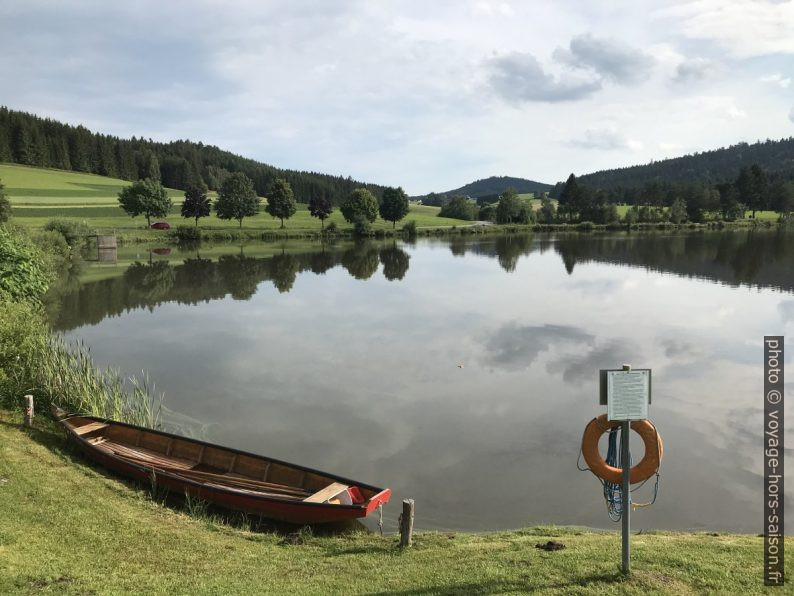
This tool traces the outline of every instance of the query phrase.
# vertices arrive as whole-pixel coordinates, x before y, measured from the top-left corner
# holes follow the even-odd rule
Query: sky
[[[374,183],[401,186],[410,194],[444,191],[490,175],[509,175],[553,183],[569,175],[657,160],[734,144],[794,136],[794,1],[765,0],[625,1],[346,0],[106,1],[80,0],[0,0],[0,104],[123,137],[138,136],[164,141],[189,138],[280,167],[339,174]]]

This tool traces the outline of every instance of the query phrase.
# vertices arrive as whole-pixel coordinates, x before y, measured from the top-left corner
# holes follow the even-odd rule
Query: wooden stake
[[[400,548],[410,547],[412,543],[412,538],[414,518],[414,499],[403,500],[403,510],[400,522],[400,532],[401,536],[400,541]]]
[[[33,422],[34,414],[34,403],[32,395],[25,395],[25,404],[24,425],[27,427],[31,427]]]

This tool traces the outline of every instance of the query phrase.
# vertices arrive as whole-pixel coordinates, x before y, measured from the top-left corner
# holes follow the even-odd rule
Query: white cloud
[[[789,77],[785,77],[780,73],[774,73],[774,74],[765,76],[760,78],[759,81],[763,83],[771,84],[776,85],[783,89],[787,89],[791,85],[791,80]]]
[[[576,138],[570,141],[570,145],[587,149],[615,150],[626,149],[633,151],[638,151],[642,149],[643,145],[640,141],[629,139],[613,128],[590,128],[585,130],[582,138]]]
[[[671,152],[680,152],[683,148],[682,144],[676,143],[665,142],[661,142],[657,144],[661,150],[667,152],[668,154]]]
[[[703,116],[707,115],[715,120],[715,122],[730,120],[746,119],[748,115],[746,111],[737,105],[735,96],[707,96],[697,96],[684,100],[683,104],[690,109],[699,111]]]
[[[31,0],[20,3],[0,3],[0,21],[4,24],[0,79],[16,83],[4,86],[2,103],[113,134],[201,140],[277,166],[323,171],[403,187],[412,194],[448,188],[499,172],[552,182],[569,174],[641,163],[692,151],[790,134],[780,126],[785,114],[794,122],[792,98],[781,91],[793,75],[784,53],[794,48],[790,3],[703,0],[675,6],[661,0],[616,0],[612,3],[479,1],[319,2],[311,0],[231,0],[224,6],[205,1],[112,3],[93,0],[59,3]]]
[[[656,12],[657,16],[670,21],[674,32],[696,40],[703,40],[716,42],[727,52],[734,56],[742,58],[778,53],[787,54],[794,53],[794,2],[774,2],[763,0],[697,0],[690,2],[681,2],[671,6],[665,4]]]
[[[508,17],[514,15],[514,11],[510,4],[503,2],[493,2],[481,1],[475,3],[472,9],[473,13],[478,16],[486,16],[490,17],[499,15]]]

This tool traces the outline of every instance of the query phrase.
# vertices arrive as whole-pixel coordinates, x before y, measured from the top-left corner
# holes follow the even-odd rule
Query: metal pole
[[[630,483],[630,469],[631,465],[630,458],[630,421],[623,421],[622,426],[621,455],[622,469],[623,473],[622,478],[622,572],[627,575],[630,573],[630,518],[631,506]],[[631,372],[631,364],[622,364],[622,371]]]
[[[621,455],[621,460],[623,468],[622,489],[622,569],[624,574],[630,574],[630,515],[631,507],[630,484],[630,454],[629,445],[630,425],[630,421],[623,421],[622,426]]]

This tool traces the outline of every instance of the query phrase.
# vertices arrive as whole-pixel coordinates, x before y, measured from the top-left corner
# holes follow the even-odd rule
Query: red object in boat
[[[90,416],[69,415],[53,406],[53,414],[66,431],[68,437],[88,458],[121,475],[148,482],[155,476],[157,485],[181,493],[187,493],[227,508],[297,524],[312,524],[336,522],[365,517],[389,501],[391,491],[285,462],[172,434]]]

